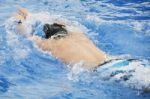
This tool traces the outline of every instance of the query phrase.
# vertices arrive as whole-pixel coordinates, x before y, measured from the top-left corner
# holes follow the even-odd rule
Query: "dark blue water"
[[[0,0],[0,70],[0,99],[92,99],[150,99],[150,94],[149,92],[150,88],[150,68],[149,64],[150,58],[150,0],[80,0],[18,0]],[[83,30],[88,37],[101,49],[109,55],[112,56],[126,58],[126,57],[135,58],[143,61],[136,61],[131,63],[126,61],[116,61],[116,63],[111,63],[101,68],[94,72],[87,72],[80,69],[80,64],[76,64],[73,69],[69,69],[65,64],[48,53],[44,52],[38,48],[36,46],[32,41],[21,35],[15,32],[15,26],[13,18],[13,13],[16,12],[17,6],[21,6],[26,8],[34,15],[35,19],[28,18],[26,25],[27,25],[27,30],[32,30],[32,33],[39,34],[37,33],[42,33],[40,25],[35,25],[39,22],[47,22],[49,18],[55,18],[67,20],[74,25]]]

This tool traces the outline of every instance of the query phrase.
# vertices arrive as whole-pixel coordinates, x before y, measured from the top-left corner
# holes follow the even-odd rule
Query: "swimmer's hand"
[[[29,14],[29,11],[28,10],[24,8],[18,7],[18,9],[17,13],[14,14],[15,18],[20,21],[21,21],[21,22],[25,20]]]

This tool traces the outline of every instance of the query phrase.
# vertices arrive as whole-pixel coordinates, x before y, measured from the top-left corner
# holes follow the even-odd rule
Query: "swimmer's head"
[[[49,25],[51,24],[45,24],[43,28],[43,30],[45,33],[45,38],[48,39],[52,37],[52,36],[57,37],[61,37],[65,35],[63,34],[67,34],[67,31],[64,27],[66,26],[59,24],[55,23],[53,24]]]

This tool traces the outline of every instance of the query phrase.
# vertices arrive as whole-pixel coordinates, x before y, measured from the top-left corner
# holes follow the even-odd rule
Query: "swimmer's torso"
[[[89,39],[84,36],[84,34],[78,33],[71,33],[71,34],[65,37],[58,39],[49,39],[43,40],[39,38],[37,39],[35,39],[35,41],[39,47],[46,51],[50,51],[52,54],[66,63],[76,63],[83,62],[88,67],[94,67],[103,62],[106,58],[105,54],[96,47]]]

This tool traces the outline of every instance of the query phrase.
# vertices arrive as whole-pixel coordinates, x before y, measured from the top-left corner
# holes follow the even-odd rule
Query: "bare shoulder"
[[[38,36],[34,36],[30,37],[30,41],[31,39],[36,45],[37,46],[41,49],[45,51],[51,51],[53,43],[53,40],[49,39],[45,39]]]

